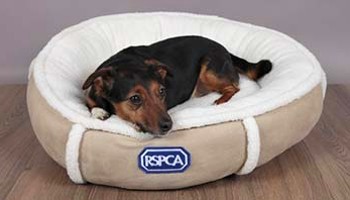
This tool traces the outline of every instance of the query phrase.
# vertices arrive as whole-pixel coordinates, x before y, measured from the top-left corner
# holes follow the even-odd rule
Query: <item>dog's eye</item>
[[[161,87],[159,91],[159,95],[162,97],[165,97],[166,95],[166,88],[165,87]]]
[[[129,100],[130,100],[132,104],[137,105],[141,105],[142,104],[142,100],[140,95],[134,95],[130,97]]]

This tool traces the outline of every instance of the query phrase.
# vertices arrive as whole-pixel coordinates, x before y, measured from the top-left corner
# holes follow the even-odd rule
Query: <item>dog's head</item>
[[[105,67],[96,71],[88,77],[83,86],[84,90],[91,86],[95,94],[96,95],[108,101],[114,109],[114,113],[123,119],[133,123],[143,132],[148,132],[157,136],[165,135],[172,127],[172,120],[167,112],[166,97],[166,89],[164,85],[165,77],[170,75],[169,68],[165,65],[154,59],[150,59],[137,63],[127,63],[119,65],[116,67]]]

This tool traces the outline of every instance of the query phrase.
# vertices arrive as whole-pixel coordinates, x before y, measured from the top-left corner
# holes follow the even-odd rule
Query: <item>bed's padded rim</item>
[[[238,104],[245,108],[235,110],[235,106],[230,114],[223,110],[210,107],[200,107],[200,109],[185,109],[174,114],[174,129],[182,129],[200,126],[259,115],[284,105],[304,95],[317,85],[321,80],[325,90],[326,82],[324,73],[315,57],[304,47],[299,43],[285,34],[266,28],[212,16],[208,16],[185,13],[170,13],[156,12],[154,13],[145,13],[121,14],[94,18],[68,28],[55,36],[50,41],[34,60],[31,65],[31,70],[36,78],[37,86],[50,105],[63,115],[74,122],[82,124],[86,127],[119,133],[138,138],[144,136],[125,123],[113,123],[114,120],[100,121],[89,117],[89,112],[81,101],[83,93],[79,90],[85,78],[94,70],[91,66],[96,66],[110,55],[127,46],[155,42],[153,36],[165,38],[177,35],[190,34],[204,35],[216,40],[216,35],[226,36],[226,32],[231,30],[222,31],[215,34],[216,30],[233,25],[237,25],[241,28],[248,29],[238,38],[234,36],[232,41],[228,41],[229,37],[217,37],[218,41],[226,44],[228,49],[240,56],[255,62],[261,59],[270,58],[277,68],[258,82],[262,87],[263,94],[258,92],[249,98],[242,98]],[[144,26],[148,29],[147,23],[135,26],[127,23],[129,19],[139,21],[147,18],[156,20],[155,24],[167,25],[166,30],[160,34],[153,34],[153,29],[151,35],[153,39],[140,37],[131,37],[138,39],[129,41],[123,34],[116,38],[123,38],[119,41],[122,45],[110,52],[108,47],[116,41],[113,35],[121,31],[118,25],[115,30],[107,31],[101,27],[94,29],[95,25],[99,26],[103,24],[120,20],[126,23],[122,31]],[[91,29],[95,32],[103,31],[95,36],[103,40],[95,43],[95,39],[82,37],[71,37],[77,30]],[[75,51],[85,47],[90,52],[95,52],[91,55],[83,58],[83,63],[77,63],[76,56],[80,56],[85,55],[84,51],[80,53]],[[212,25],[221,24],[219,27],[207,25],[207,28],[190,31],[192,27],[201,26],[197,21],[208,22]],[[278,77],[283,77],[283,84],[272,84],[269,80],[276,71]],[[274,40],[273,35],[277,36],[275,44],[283,44],[281,49],[273,46],[268,47],[270,43],[270,38]],[[266,37],[258,46],[250,44],[261,39],[258,35]],[[77,87],[55,87],[63,82]],[[184,23],[185,27],[181,26],[175,26],[175,22],[182,24],[186,21],[193,21],[193,24]],[[97,58],[91,56],[97,52],[105,55]],[[105,40],[99,36],[113,36],[110,40]],[[167,19],[174,22],[174,26],[168,26]],[[306,73],[308,78],[300,75],[300,70]],[[63,89],[69,93],[55,93]],[[72,56],[63,56],[68,50]],[[64,64],[65,59],[71,60],[73,62]],[[64,47],[72,45],[72,49],[59,48]],[[202,117],[204,112],[212,117]],[[98,49],[91,48],[94,44],[98,45]],[[127,32],[126,36],[132,35],[133,31]],[[287,67],[281,71],[278,66]],[[202,34],[202,30],[207,30],[211,31]],[[69,38],[66,42],[60,43],[65,38]],[[271,58],[267,53],[268,48],[271,53]],[[308,70],[312,64],[313,72]],[[62,70],[60,66],[69,66]],[[50,79],[50,77],[59,77],[59,79]],[[69,101],[67,97],[75,97]],[[289,53],[284,55],[284,49]],[[78,106],[74,108],[78,99]],[[93,62],[84,62],[92,59]],[[269,85],[275,87],[265,88]],[[265,99],[264,95],[271,98]],[[63,74],[59,72],[70,72]],[[104,50],[109,51],[104,54]],[[85,70],[81,70],[82,65]],[[77,69],[73,74],[73,69]],[[278,71],[286,73],[280,74]],[[276,89],[279,94],[275,94]],[[258,103],[254,101],[260,99]],[[71,82],[67,79],[76,81]],[[90,70],[86,69],[90,66]],[[304,77],[301,81],[300,77]]]
[[[37,87],[33,78],[28,80],[27,95],[27,105],[31,123],[34,131],[39,141],[42,145],[45,151],[59,164],[65,168],[65,155],[66,143],[68,139],[68,134],[70,131],[73,124],[65,118],[58,112],[54,109],[48,105],[47,101],[42,97]]]
[[[178,131],[166,138],[146,141],[139,141],[135,139],[115,134],[111,134],[99,131],[88,131],[84,136],[80,151],[81,168],[84,178],[89,182],[133,189],[172,189],[195,185],[219,179],[230,174],[237,172],[245,161],[246,141],[244,129],[240,121],[236,121],[186,130]],[[256,118],[261,134],[261,154],[258,165],[265,163],[298,142],[308,134],[319,118],[322,110],[323,99],[321,86],[319,85],[305,96],[286,105]],[[65,146],[72,123],[65,119],[46,102],[40,94],[32,78],[29,82],[27,96],[28,106],[33,128],[40,142],[51,157],[62,166],[65,166]],[[192,153],[192,165],[187,171],[181,174],[155,174],[149,175],[145,174],[138,168],[136,159],[139,152],[147,145],[161,146],[172,145],[182,145]]]
[[[299,99],[296,100],[289,104],[262,115],[255,117],[256,121],[259,127],[261,151],[258,165],[259,166],[269,161],[286,150],[306,137],[317,123],[321,115],[323,108],[323,96],[321,84],[319,84],[307,94]]]

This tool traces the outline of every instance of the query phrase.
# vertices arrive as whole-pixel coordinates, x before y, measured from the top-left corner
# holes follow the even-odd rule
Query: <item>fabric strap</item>
[[[66,167],[68,175],[73,182],[79,184],[84,184],[85,182],[82,175],[79,164],[79,155],[80,145],[84,134],[86,130],[87,129],[83,126],[79,124],[74,124],[71,129],[66,146],[66,158],[65,156],[66,162]]]
[[[258,163],[260,152],[260,137],[259,130],[258,126],[254,117],[248,117],[243,120],[243,125],[246,131],[247,139],[247,157],[245,162],[242,167],[236,174],[240,175],[244,175],[249,173],[253,171],[257,165]]]

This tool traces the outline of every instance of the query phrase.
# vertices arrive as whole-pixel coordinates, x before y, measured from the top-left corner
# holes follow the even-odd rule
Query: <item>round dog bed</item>
[[[33,61],[30,68],[27,101],[31,121],[35,134],[46,151],[57,163],[66,168],[69,176],[76,183],[94,183],[132,189],[170,189],[187,187],[219,179],[232,174],[247,174],[257,166],[264,164],[304,138],[315,125],[321,114],[326,86],[325,74],[314,56],[303,46],[284,34],[265,28],[216,17],[181,13],[140,13],[105,16],[92,19],[66,29],[52,39]],[[273,62],[273,70],[256,83],[242,77],[240,84],[241,90],[227,103],[220,105],[211,105],[219,94],[211,94],[204,97],[192,99],[168,111],[175,123],[172,132],[164,138],[152,138],[149,134],[137,132],[130,123],[126,122],[115,116],[103,121],[93,118],[84,103],[84,96],[81,86],[88,75],[92,73],[99,64],[123,48],[134,45],[146,45],[168,38],[182,35],[201,35],[212,39],[224,45],[230,52],[251,62],[267,59]]]

